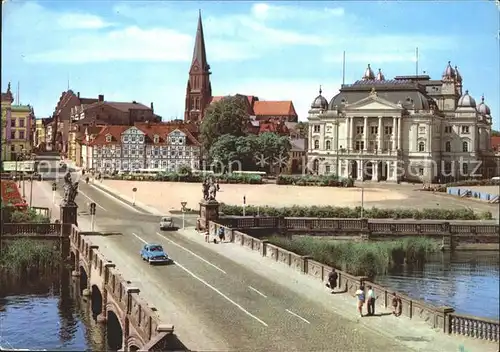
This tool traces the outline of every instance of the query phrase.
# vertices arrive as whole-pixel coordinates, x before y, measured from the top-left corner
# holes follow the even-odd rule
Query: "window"
[[[393,127],[391,126],[385,126],[385,134],[388,135],[392,135],[393,131]]]
[[[158,135],[154,135],[154,143],[156,143],[154,144],[159,143],[159,136]]]
[[[330,165],[325,165],[325,173],[328,174],[331,172],[331,168]]]
[[[25,137],[25,132],[23,131],[19,131],[19,139],[24,139]]]
[[[462,166],[462,171],[463,175],[468,175],[468,164],[463,163]]]
[[[462,126],[461,129],[462,134],[469,134],[469,126]]]
[[[421,152],[425,152],[425,142],[422,141],[418,143],[418,151]]]
[[[423,176],[424,174],[424,169],[423,168],[419,168],[419,176]]]
[[[364,141],[356,141],[355,146],[355,150],[363,150],[364,148]]]
[[[144,141],[144,136],[140,136],[138,137],[139,141],[139,142],[143,143]]]
[[[127,143],[129,140],[128,136],[126,135],[124,136],[123,137],[123,142]]]
[[[357,126],[356,129],[356,133],[359,134],[363,134],[364,132],[364,127],[362,126]]]
[[[136,142],[136,136],[131,136],[130,138],[131,142]]]
[[[112,136],[110,135],[106,135],[106,142],[111,142],[112,140]]]
[[[445,126],[444,131],[444,132],[448,134],[452,133],[452,126]]]
[[[11,145],[11,152],[15,152],[15,145]]]
[[[319,149],[319,140],[315,140],[314,143],[314,149]]]
[[[313,131],[315,132],[313,133],[320,133],[320,125],[314,125]]]
[[[159,151],[158,148],[154,148],[153,151],[154,155],[157,156],[159,155]]]
[[[331,142],[332,141],[328,140],[326,142],[326,148],[324,149],[329,150],[331,149]]]
[[[371,134],[378,134],[378,126],[371,126],[370,129]]]
[[[15,131],[11,131],[11,137],[9,138],[13,139],[16,139],[16,132]]]
[[[25,120],[26,119],[23,118],[19,119],[19,127],[25,127]]]
[[[462,144],[462,150],[463,152],[467,152],[469,151],[469,147],[468,142],[464,141]]]
[[[445,152],[451,152],[451,142],[449,141],[448,140],[445,144]]]
[[[16,127],[16,119],[12,119],[11,122],[11,127]]]

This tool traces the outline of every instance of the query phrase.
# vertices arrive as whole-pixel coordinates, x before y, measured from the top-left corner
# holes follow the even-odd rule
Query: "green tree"
[[[257,156],[262,160],[266,160],[267,162],[264,169],[270,173],[279,172],[279,168],[285,167],[289,157],[289,153],[291,149],[291,144],[288,136],[281,136],[278,134],[271,132],[265,132],[257,137]]]
[[[492,130],[491,132],[491,136],[500,136],[500,131]]]
[[[253,171],[257,169],[255,161],[255,151],[258,150],[259,140],[257,135],[251,134],[244,137],[238,137],[235,144],[236,152],[238,156],[239,160],[241,164],[242,171]]]
[[[233,163],[239,161],[239,156],[237,152],[237,140],[242,137],[237,137],[230,134],[226,134],[219,137],[211,146],[209,150],[209,156],[212,161],[212,165],[216,168],[215,172],[227,172],[230,167],[233,168]]]
[[[293,128],[297,131],[299,139],[300,138],[307,138],[308,134],[308,129],[309,127],[308,122],[299,121],[301,122],[296,123],[298,124]]]
[[[200,129],[201,135],[201,139],[204,149],[208,151],[218,138],[224,135],[231,135],[236,137],[245,136],[246,134],[249,122],[249,116],[247,108],[247,103],[244,97],[240,96],[228,96],[215,103],[211,104],[207,110]]]

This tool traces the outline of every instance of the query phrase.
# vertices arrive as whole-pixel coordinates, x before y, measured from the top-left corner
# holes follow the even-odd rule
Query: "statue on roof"
[[[377,94],[376,89],[375,91],[375,87],[372,87],[371,92],[370,90],[370,95],[373,96],[373,95],[376,96]]]
[[[11,92],[11,82],[8,82],[7,93]]]

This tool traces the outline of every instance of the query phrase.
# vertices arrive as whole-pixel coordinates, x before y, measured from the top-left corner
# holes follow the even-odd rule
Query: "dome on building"
[[[376,78],[376,80],[381,81],[385,81],[385,77],[380,68],[379,67],[378,72]]]
[[[484,94],[481,98],[481,102],[477,107],[477,111],[481,114],[486,115],[490,115],[491,113],[491,111],[489,107],[485,104],[484,99]]]
[[[463,96],[462,95],[458,101],[458,107],[469,107],[476,108],[476,103],[473,97],[470,96],[468,91],[467,89],[465,93]]]
[[[457,82],[462,83],[462,77],[459,72],[458,69],[457,65],[456,67],[455,65],[454,72],[455,70],[456,80]]]
[[[455,71],[451,65],[451,61],[448,61],[448,64],[444,72],[443,73],[442,78],[445,79],[454,79],[455,77]]]
[[[321,109],[326,110],[328,107],[328,102],[325,97],[322,96],[322,90],[320,85],[319,94],[314,100],[311,105],[311,108],[314,109]]]
[[[366,69],[362,79],[365,80],[374,80],[375,78],[374,72],[373,71],[370,66],[370,64],[368,64],[367,69]]]

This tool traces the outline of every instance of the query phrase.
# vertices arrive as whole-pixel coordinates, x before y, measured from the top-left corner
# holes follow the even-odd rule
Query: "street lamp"
[[[96,204],[95,202],[91,202],[93,203],[90,203],[90,207],[91,223],[91,229],[92,233],[94,231],[95,223]]]
[[[246,197],[244,194],[243,199],[243,216],[246,216]]]
[[[31,174],[30,177],[30,195],[29,206],[31,209],[32,205],[33,191],[33,174]]]
[[[57,184],[58,183],[54,182],[52,184],[52,202],[55,206],[55,197],[57,188]]]
[[[181,203],[182,217],[182,229],[186,228],[185,227],[185,215],[187,202],[186,201],[182,201]]]

